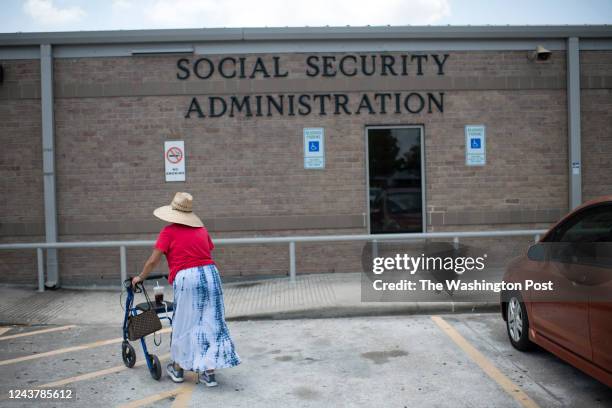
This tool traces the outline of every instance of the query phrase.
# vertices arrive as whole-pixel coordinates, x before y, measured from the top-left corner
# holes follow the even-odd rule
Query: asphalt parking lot
[[[217,375],[220,387],[207,388],[190,377],[183,385],[174,384],[164,375],[158,383],[149,376],[140,347],[136,343],[137,366],[129,370],[124,366],[120,354],[120,328],[113,326],[8,326],[0,329],[0,361],[1,405],[5,407],[46,406],[128,407],[151,406],[299,407],[359,406],[378,407],[612,407],[612,390],[541,349],[527,354],[513,350],[507,340],[503,323],[498,314],[421,315],[385,317],[243,321],[230,322],[229,326],[243,362],[239,367],[220,371]],[[62,400],[9,399],[9,390],[42,388],[70,390],[73,398]],[[159,356],[164,366],[169,352],[169,334],[165,331],[161,347],[155,347],[149,337],[150,351]]]

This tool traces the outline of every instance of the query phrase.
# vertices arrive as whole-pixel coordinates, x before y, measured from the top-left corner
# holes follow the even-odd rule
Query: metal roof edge
[[[539,39],[576,37],[587,38],[612,38],[612,25],[564,25],[502,26],[394,26],[298,27],[242,28],[212,28],[178,29],[93,31],[55,32],[0,33],[0,46],[21,46],[45,44],[66,45],[141,43],[252,41],[334,40],[373,40],[382,39],[395,40],[410,39],[414,40],[441,39],[455,40],[468,39],[522,39],[535,38]]]

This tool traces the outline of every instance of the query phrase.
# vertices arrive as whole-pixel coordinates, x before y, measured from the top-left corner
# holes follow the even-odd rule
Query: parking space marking
[[[12,339],[29,336],[34,335],[47,333],[59,331],[69,330],[76,327],[76,325],[68,325],[64,326],[45,329],[37,330],[29,332],[10,335],[0,337],[0,340],[0,341],[5,340]],[[0,336],[3,334],[0,330]],[[7,331],[10,329],[8,327]],[[0,329],[1,330],[5,328]]]
[[[119,406],[119,408],[136,408],[144,406],[175,396],[175,400],[171,406],[177,408],[187,407],[191,399],[193,391],[195,387],[195,376],[193,373],[189,373],[184,377],[187,383],[177,388],[151,395],[142,399],[130,402]]]
[[[187,408],[192,398],[192,395],[195,387],[195,379],[193,379],[194,382],[190,382],[184,386],[183,391],[177,394],[175,399],[171,406],[173,408]]]
[[[54,388],[64,386],[73,383],[87,380],[106,375],[123,371],[131,369],[123,365],[113,367],[68,378],[49,383],[44,384],[39,386],[38,388]],[[170,353],[159,356],[160,363],[166,360],[170,357]],[[133,367],[139,367],[147,364],[145,359],[138,361]]]
[[[136,408],[148,405],[153,403],[159,401],[172,397],[180,393],[190,385],[185,383],[185,385],[175,389],[167,391],[152,395],[143,399],[138,400],[125,404],[119,406],[119,408]]]
[[[515,384],[507,377],[491,362],[465,339],[462,335],[440,316],[432,316],[431,318],[440,328],[447,335],[491,378],[507,393],[511,396],[525,408],[540,408],[520,387]]]
[[[89,349],[122,342],[123,338],[118,338],[98,341],[78,346],[76,346],[39,353],[0,361],[0,366],[8,365],[50,356]],[[158,333],[166,333],[171,331],[170,327],[162,329]]]

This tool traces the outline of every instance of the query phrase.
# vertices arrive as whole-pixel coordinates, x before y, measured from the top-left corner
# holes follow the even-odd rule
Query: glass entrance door
[[[387,233],[400,233],[423,232],[424,228],[423,164],[422,159],[423,155],[422,132],[422,127],[368,127],[367,131],[369,200],[369,217],[370,233],[374,234]]]

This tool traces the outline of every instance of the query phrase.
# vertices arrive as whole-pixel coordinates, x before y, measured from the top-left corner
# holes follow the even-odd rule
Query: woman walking
[[[164,221],[171,223],[162,229],[157,240],[152,254],[146,262],[141,273],[131,281],[133,285],[144,280],[147,276],[160,262],[164,253],[166,257],[170,273],[168,279],[174,290],[174,312],[172,322],[171,357],[173,361],[167,367],[167,373],[174,382],[183,382],[183,370],[199,372],[200,377],[207,386],[216,386],[215,369],[230,367],[240,364],[240,359],[236,352],[225,321],[222,287],[218,272],[211,255],[214,245],[200,218],[192,210],[193,198],[189,193],[178,192],[170,204],[156,209],[154,215]]]

